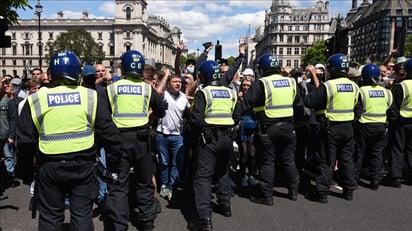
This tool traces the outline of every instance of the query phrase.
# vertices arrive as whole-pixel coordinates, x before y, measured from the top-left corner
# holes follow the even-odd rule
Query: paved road
[[[402,185],[401,189],[380,186],[379,191],[373,191],[362,186],[356,191],[352,203],[339,197],[340,190],[332,188],[328,204],[322,204],[306,200],[303,195],[299,195],[298,201],[294,202],[285,198],[287,190],[283,188],[275,188],[274,206],[258,205],[250,202],[245,196],[240,195],[232,197],[232,218],[226,218],[218,214],[213,213],[213,221],[214,229],[227,231],[234,230],[240,231],[259,230],[378,230],[386,231],[391,230],[412,230],[411,210],[412,206],[412,186]],[[31,219],[31,213],[28,209],[29,198],[28,194],[29,186],[21,185],[15,188],[8,189],[3,196],[9,197],[0,201],[0,226],[3,231],[28,231],[37,230],[37,220]],[[166,208],[167,203],[161,198],[162,210],[155,222],[155,230],[185,230],[187,223],[194,217],[193,198],[188,195],[181,194],[179,198],[181,208]],[[103,230],[102,223],[97,216],[94,220],[96,230]],[[69,213],[66,209],[66,223],[69,222]],[[129,230],[136,230],[131,223]]]

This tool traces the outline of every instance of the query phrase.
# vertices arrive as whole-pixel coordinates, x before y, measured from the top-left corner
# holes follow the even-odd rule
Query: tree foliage
[[[76,29],[71,29],[58,35],[55,41],[51,42],[46,42],[49,50],[48,58],[52,56],[56,51],[66,50],[74,52],[81,60],[82,62],[86,64],[101,63],[105,57],[105,53],[102,51],[102,47],[95,41],[91,34],[84,29],[78,28],[74,28]]]
[[[408,34],[410,35],[407,35],[405,45],[405,56],[407,57],[411,57],[412,55],[412,34]]]
[[[318,63],[325,63],[326,61],[325,51],[326,49],[325,42],[323,40],[316,42],[314,45],[306,50],[306,54],[302,57],[302,67],[304,67],[311,64]]]
[[[26,10],[26,8],[30,9],[34,9],[33,8],[32,6],[28,4],[28,0],[1,0],[0,15],[1,16],[7,21],[9,25],[18,24],[18,18],[17,9],[21,9]]]

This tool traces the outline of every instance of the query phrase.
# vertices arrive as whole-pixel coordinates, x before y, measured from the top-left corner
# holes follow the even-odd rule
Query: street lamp
[[[39,67],[41,70],[42,66],[42,47],[41,30],[41,15],[43,7],[42,6],[40,3],[40,0],[38,0],[38,1],[35,7],[36,13],[36,14],[38,17],[38,28],[39,46]]]

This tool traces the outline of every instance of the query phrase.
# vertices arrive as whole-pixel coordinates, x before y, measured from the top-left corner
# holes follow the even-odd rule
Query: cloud
[[[109,2],[105,2],[99,6],[98,10],[112,17],[116,16],[115,15],[115,2],[113,1]]]

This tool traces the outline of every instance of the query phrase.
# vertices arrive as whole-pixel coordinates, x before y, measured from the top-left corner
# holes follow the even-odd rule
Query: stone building
[[[57,13],[57,17],[52,19],[41,18],[40,23],[41,32],[39,37],[39,20],[37,15],[32,19],[23,19],[19,20],[19,25],[10,26],[6,34],[12,37],[11,48],[1,48],[0,69],[3,74],[22,75],[26,70],[29,71],[33,68],[40,67],[45,71],[48,64],[46,56],[49,52],[47,45],[47,41],[54,41],[59,34],[66,31],[70,28],[83,28],[88,31],[106,54],[105,58],[102,63],[110,70],[120,75],[119,69],[117,68],[119,59],[123,52],[133,49],[138,50],[145,56],[147,63],[159,66],[162,64],[173,66],[176,53],[176,44],[180,41],[181,31],[178,27],[171,28],[167,21],[159,17],[146,15],[147,5],[147,0],[115,0],[115,17],[110,19],[106,18],[102,19],[90,18],[87,11],[83,11],[82,18],[76,19],[65,18],[61,11]]]
[[[318,0],[313,7],[305,8],[298,8],[291,5],[289,0],[273,0],[270,10],[266,12],[264,24],[264,29],[263,34],[259,35],[257,33],[256,38],[261,38],[257,40],[256,51],[256,57],[260,57],[263,53],[271,53],[277,55],[280,66],[300,67],[301,63],[301,56],[306,53],[306,49],[312,46],[317,42],[329,38],[332,34],[330,30],[329,1]]]
[[[349,35],[350,39],[349,46],[349,54],[352,61],[363,63],[367,60],[383,62],[393,48],[398,48],[400,51],[400,55],[403,56],[405,47],[405,39],[408,34],[412,34],[412,0],[363,0],[359,7],[357,0],[353,0],[352,4],[352,8],[345,19],[349,29]]]

